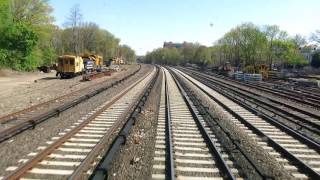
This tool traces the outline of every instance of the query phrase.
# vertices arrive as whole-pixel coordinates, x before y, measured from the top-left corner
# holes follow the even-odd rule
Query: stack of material
[[[289,82],[293,83],[294,84],[299,86],[310,87],[320,87],[320,81],[318,80],[313,79],[297,78],[289,78]]]
[[[275,79],[273,80],[282,79],[284,78],[283,73],[276,71],[271,71],[267,72],[269,73],[269,79]]]
[[[234,76],[236,80],[238,80],[242,81],[244,78],[244,73],[240,71],[238,71],[234,73]]]
[[[257,81],[262,81],[262,75],[260,74],[244,74],[244,81],[254,81],[259,82]]]
[[[82,80],[85,81],[89,81],[94,79],[103,77],[104,76],[111,76],[111,72],[107,71],[103,71],[105,72],[100,72],[88,74],[83,75]]]

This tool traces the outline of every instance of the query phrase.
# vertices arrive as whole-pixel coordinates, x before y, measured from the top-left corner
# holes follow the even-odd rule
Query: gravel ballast
[[[10,166],[15,166],[19,165],[18,161],[21,159],[29,159],[30,157],[26,156],[31,152],[38,152],[37,147],[42,146],[47,146],[46,142],[51,140],[52,137],[56,137],[61,132],[70,127],[75,122],[87,113],[91,111],[112,97],[126,87],[133,83],[144,75],[151,70],[152,70],[151,66],[146,65],[142,65],[142,69],[134,76],[128,79],[122,83],[109,89],[70,109],[62,113],[61,113],[59,117],[51,118],[44,122],[38,125],[34,129],[26,131],[15,137],[3,142],[0,148],[0,176],[6,176],[9,172],[5,169]],[[111,84],[111,83],[125,76],[126,74],[115,76],[107,82]],[[128,75],[131,71],[127,71]]]
[[[251,158],[256,162],[257,162],[264,173],[270,175],[279,179],[288,179],[292,178],[284,169],[282,165],[278,163],[276,159],[272,156],[267,153],[254,139],[249,136],[241,129],[236,126],[231,120],[232,116],[228,113],[226,113],[222,107],[194,85],[190,83],[183,76],[179,75],[186,83],[189,89],[194,92],[197,96],[208,109],[209,111],[213,112],[218,120],[224,125],[224,127],[228,129],[230,133],[230,135],[236,139],[240,139],[241,141],[240,143],[246,152],[251,155]]]
[[[125,145],[121,149],[119,153],[115,158],[109,174],[108,179],[126,180],[129,179],[151,179],[152,166],[156,133],[157,119],[160,98],[162,77],[162,73],[160,73],[156,83],[149,96],[145,106],[141,112],[138,116],[136,123],[131,129]]]

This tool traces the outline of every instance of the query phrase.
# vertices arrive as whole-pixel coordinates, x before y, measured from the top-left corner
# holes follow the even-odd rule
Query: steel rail
[[[103,155],[97,166],[94,169],[90,179],[103,179],[107,178],[108,174],[108,170],[112,163],[115,156],[119,151],[120,147],[125,144],[130,129],[135,123],[137,115],[138,115],[146,102],[150,92],[152,89],[158,77],[159,71],[157,67],[157,71],[152,80],[146,87],[144,91],[140,94],[136,101],[132,102],[129,109],[120,117],[119,116],[119,121],[125,121],[125,122],[117,136],[108,148],[107,152]],[[82,162],[72,174],[68,179],[81,179],[83,175],[90,167],[95,160],[97,156],[104,152],[107,143],[111,137],[112,133],[108,133],[94,148]]]
[[[247,152],[243,148],[240,144],[240,140],[241,139],[232,137],[229,130],[225,128],[226,127],[222,125],[221,121],[215,118],[212,111],[209,111],[209,109],[203,105],[201,99],[198,99],[194,92],[188,89],[186,83],[181,80],[180,80],[183,87],[193,103],[197,105],[196,106],[199,112],[205,114],[204,119],[212,131],[220,135],[223,134],[226,138],[230,140],[231,142],[242,155],[247,162],[249,163],[262,179],[271,179],[271,177],[264,172],[254,161]],[[238,153],[234,151],[236,149],[232,149],[229,153]],[[176,77],[180,78],[181,79],[177,74],[178,73],[174,73]]]
[[[96,117],[107,109],[127,93],[135,86],[140,82],[146,77],[149,75],[147,74],[142,78],[122,91],[111,99],[109,102],[100,109],[93,114],[87,119],[85,120],[76,127],[64,135],[56,141],[47,147],[42,151],[34,157],[21,166],[11,173],[6,177],[3,179],[15,180],[20,178],[29,170],[46,157],[70,138],[77,133],[89,123],[96,118]],[[122,121],[116,121],[108,131],[110,133],[106,134],[106,136],[110,136],[110,134],[118,129],[118,127],[121,122]]]
[[[129,78],[131,76],[137,73],[140,69],[140,67],[138,70],[121,79],[114,82],[109,85],[102,87],[87,94],[83,95],[76,99],[72,101],[66,103],[58,107],[54,108],[39,115],[34,117],[32,117],[16,125],[6,129],[0,132],[0,143],[24,131],[31,128],[35,128],[36,125],[52,117],[58,116],[60,113],[65,111],[83,102],[100,93],[115,86]]]
[[[280,145],[271,138],[242,117],[238,114],[236,113],[222,102],[210,94],[198,85],[195,83],[191,81],[191,83],[198,87],[198,88],[206,94],[212,99],[225,109],[228,112],[237,118],[240,122],[244,124],[251,130],[258,135],[264,138],[268,144],[275,148],[276,150],[280,151],[282,155],[289,159],[294,164],[298,166],[300,170],[301,170],[310,176],[311,178],[318,179],[320,178],[320,174],[318,173],[309,166],[302,161]],[[219,91],[222,95],[228,98],[248,110],[253,112],[256,111],[241,102],[236,100],[231,96],[222,91]],[[203,81],[203,79],[199,78],[194,78],[201,82],[206,84],[209,87],[215,90],[217,90],[215,86],[215,85]],[[261,114],[262,117],[269,120],[271,120],[265,116],[266,115]],[[290,131],[285,131],[290,134],[291,134]],[[319,148],[315,150],[319,150]]]
[[[199,129],[202,136],[205,140],[208,146],[211,153],[213,153],[217,160],[218,161],[217,166],[221,168],[219,169],[222,169],[226,179],[232,179],[232,180],[236,179],[233,175],[230,169],[225,161],[222,156],[218,149],[213,142],[209,134],[200,121],[200,116],[195,113],[195,109],[191,106],[192,103],[188,97],[187,93],[185,91],[178,81],[174,75],[172,75],[172,71],[170,69],[169,71],[178,87],[179,90],[188,108],[192,115],[192,116],[196,123],[198,128]]]
[[[249,97],[249,99],[253,99],[255,101],[252,101],[248,100],[253,103],[258,105],[257,102],[274,109],[284,114],[292,117],[302,122],[312,126],[313,127],[317,128],[315,129],[313,129],[304,125],[299,122],[294,121],[280,114],[278,114],[274,111],[272,111],[273,113],[278,115],[283,118],[287,119],[287,120],[305,128],[317,134],[319,134],[320,124],[310,121],[295,114],[284,110],[279,107],[275,106],[272,105],[260,99],[253,96],[250,96],[250,97],[244,93],[239,91],[236,87],[231,87],[227,86],[221,82],[213,80],[210,78],[206,77],[199,73],[189,73],[195,76],[201,77],[202,80],[203,78],[212,83],[216,83],[223,87],[233,91],[233,92],[243,95],[241,96]],[[243,91],[248,93],[250,93],[245,90],[240,89]]]
[[[206,84],[206,85],[220,93],[223,93],[224,96],[226,96],[239,104],[246,107],[246,109],[255,114],[262,117],[272,124],[286,132],[298,139],[304,142],[311,147],[312,147],[317,150],[316,151],[320,152],[320,144],[312,139],[308,137],[296,130],[283,123],[276,120],[272,117],[246,104],[247,99],[243,99],[245,100],[241,101],[235,98],[236,97],[238,96],[228,94],[225,92],[230,92],[231,89],[226,88],[228,87],[221,89],[216,88],[218,87],[211,85],[215,82],[208,81],[204,82],[206,80],[202,78],[204,77],[194,75],[195,79]],[[237,91],[233,90],[231,91],[237,93]],[[220,91],[223,90],[225,91]],[[244,96],[247,97],[249,96]]]
[[[289,92],[277,89],[264,86],[258,83],[244,82],[237,81],[233,79],[220,75],[212,73],[205,72],[205,74],[219,78],[233,82],[241,85],[246,86],[257,89],[263,91],[280,96],[286,98],[291,99],[300,103],[301,103],[319,108],[320,108],[320,99],[319,97],[308,94],[288,90]],[[302,98],[296,97],[297,93],[301,94],[303,97],[307,97],[306,99]],[[313,102],[308,102],[311,101]]]
[[[171,124],[172,126],[171,120],[170,105],[170,101],[167,78],[166,74],[164,72],[165,80],[165,117],[166,125],[165,123],[166,139],[166,151],[167,149],[166,158],[166,175],[167,179],[173,180],[175,179],[174,166],[173,152],[173,148],[172,141],[173,143],[172,137],[172,133]]]
[[[34,105],[24,109],[18,111],[13,113],[8,114],[4,116],[0,117],[0,123],[2,123],[2,124],[10,121],[15,120],[17,119],[19,115],[29,112],[39,107],[47,105],[58,100],[60,100],[66,97],[68,97],[72,95],[82,91],[85,90],[93,88],[91,87],[93,86],[88,86],[84,88],[83,88],[67,94],[61,96],[50,100],[45,102]],[[135,74],[141,70],[141,65],[139,65],[139,68],[135,71],[124,77],[123,79],[126,79],[131,76]],[[106,80],[99,83],[93,85],[97,85],[108,81],[110,80]]]
[[[227,80],[239,84],[257,89],[281,96],[286,98],[295,100],[301,103],[304,103],[308,105],[314,106],[318,108],[320,108],[320,97],[319,97],[316,95],[308,93],[295,91],[294,90],[286,89],[285,91],[280,89],[272,88],[266,86],[261,83],[243,82],[232,79],[228,77],[206,71],[202,73],[204,73],[208,75]],[[297,94],[298,93],[304,97],[307,97],[305,98],[301,98],[295,97]],[[185,67],[180,69],[188,69],[198,71],[197,69],[188,68]],[[307,99],[308,101],[304,101]],[[311,102],[307,102],[309,101],[313,101]]]
[[[285,103],[282,102],[273,98],[264,97],[266,98],[270,101],[280,104],[288,108],[292,109],[301,113],[317,119],[320,119],[320,115],[318,114],[316,114],[310,111],[304,110],[289,104]],[[221,80],[215,79],[211,76],[201,73],[191,70],[188,71],[192,71],[192,74],[198,74],[211,80],[212,81],[223,83],[227,83]],[[228,85],[234,88],[241,89],[243,91],[253,94],[257,96],[262,96],[257,93],[253,92],[252,92],[241,87],[239,87],[231,83],[228,83]]]

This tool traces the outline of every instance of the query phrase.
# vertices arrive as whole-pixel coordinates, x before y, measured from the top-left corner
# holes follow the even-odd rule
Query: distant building
[[[184,48],[191,44],[191,43],[184,42],[182,43],[174,43],[170,41],[171,42],[164,42],[163,48],[178,48],[176,49]]]
[[[318,51],[319,51],[319,47],[316,45],[309,45],[299,48],[299,50],[301,54],[308,62],[309,63],[311,63],[313,54]]]

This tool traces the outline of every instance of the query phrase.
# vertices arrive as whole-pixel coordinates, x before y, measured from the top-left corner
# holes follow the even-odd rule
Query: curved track
[[[152,72],[146,75],[135,83],[122,91],[116,96],[88,114],[81,119],[71,127],[63,132],[60,137],[53,137],[51,142],[47,142],[48,146],[46,147],[39,147],[39,152],[30,153],[31,159],[23,160],[25,163],[5,178],[10,179],[27,178],[32,179],[64,179],[72,175],[75,170],[83,163],[85,158],[89,156],[93,156],[97,159],[99,159],[99,154],[92,154],[98,152],[102,153],[96,149],[105,149],[111,139],[112,141],[112,134],[116,132],[118,128],[122,126],[128,114],[146,88],[148,88],[153,78],[155,78],[156,71],[155,68]]]
[[[58,115],[62,112],[90,98],[106,90],[111,87],[120,83],[129,78],[133,75],[140,71],[141,67],[140,65],[139,69],[133,72],[121,79],[120,79],[113,83],[106,83],[108,80],[98,83],[93,86],[87,87],[62,96],[40,104],[32,106],[28,108],[8,115],[0,118],[1,125],[0,132],[0,143],[28,129],[33,128],[38,124],[50,118]]]

